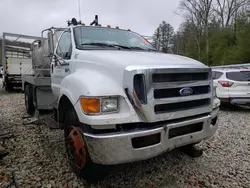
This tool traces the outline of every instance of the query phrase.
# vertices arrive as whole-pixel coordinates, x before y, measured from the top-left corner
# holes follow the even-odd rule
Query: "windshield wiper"
[[[129,49],[141,50],[146,51],[156,51],[158,50],[148,48],[134,47],[129,47]]]
[[[115,44],[101,43],[84,43],[80,45],[83,45],[81,46],[90,45],[104,47],[115,47],[119,49],[119,48],[128,49],[142,50],[145,51],[158,51],[154,49],[146,49],[139,47],[132,47]]]
[[[104,47],[114,47],[119,48],[130,49],[130,47],[120,45],[114,44],[100,43],[85,43],[81,44],[82,46],[89,45]]]

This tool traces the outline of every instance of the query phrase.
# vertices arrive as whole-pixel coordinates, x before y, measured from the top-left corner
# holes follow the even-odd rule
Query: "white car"
[[[217,98],[219,98],[222,104],[225,103],[236,105],[250,105],[250,70],[246,69],[239,69],[229,68],[227,69],[214,69],[212,70],[213,76],[213,81],[214,85],[216,88],[216,94]]]

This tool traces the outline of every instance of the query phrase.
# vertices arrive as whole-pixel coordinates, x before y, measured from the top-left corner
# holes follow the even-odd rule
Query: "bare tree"
[[[190,15],[186,22],[187,22],[190,27],[191,32],[196,42],[198,50],[198,59],[200,62],[201,58],[201,50],[200,45],[201,41],[202,29],[202,25],[201,20],[199,16],[198,17],[193,15]]]
[[[181,1],[180,6],[180,10],[184,10],[184,13],[175,13],[181,16],[185,19],[185,25],[183,25],[189,32],[196,42],[198,50],[198,59],[200,62],[201,58],[201,49],[200,47],[202,31],[202,22],[201,17],[199,13],[199,11],[197,11],[191,7],[189,6],[188,2],[184,1]]]
[[[249,0],[216,0],[216,2],[213,6],[213,10],[217,15],[218,16],[222,27],[224,27],[228,28],[233,21],[234,23],[237,16],[237,12],[238,10],[249,2]]]
[[[200,20],[202,27],[204,30],[206,41],[206,60],[208,65],[209,63],[209,33],[208,29],[209,25],[209,20],[212,8],[212,1],[214,0],[182,0],[180,3],[180,8],[184,10],[185,12],[184,14],[187,18],[189,14],[189,18],[194,18],[198,20]]]

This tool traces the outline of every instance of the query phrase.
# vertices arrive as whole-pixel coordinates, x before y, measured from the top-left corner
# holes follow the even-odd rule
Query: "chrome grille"
[[[170,120],[198,115],[212,112],[212,89],[211,69],[202,65],[201,67],[193,68],[185,67],[187,68],[180,68],[176,67],[163,69],[163,68],[138,69],[138,67],[129,67],[125,73],[124,77],[125,83],[124,89],[125,88],[127,95],[142,121],[147,122],[152,122]],[[135,89],[134,81],[134,77],[139,74],[140,75],[144,75],[144,94],[138,90],[138,84]],[[184,88],[191,88],[192,92],[189,96],[184,96],[180,94],[180,90]],[[142,96],[146,96],[146,100],[142,100]],[[141,78],[140,80],[142,84]]]
[[[201,100],[196,100],[181,102],[165,104],[155,105],[154,108],[155,113],[157,114],[169,112],[174,112],[178,111],[189,110],[195,108],[202,107],[210,104],[210,99],[199,99]]]
[[[157,99],[163,98],[178,97],[184,97],[180,94],[180,90],[183,89],[179,87],[177,88],[160,89],[155,89],[154,92],[154,98]],[[210,92],[210,85],[204,85],[206,86],[201,86],[189,87],[193,90],[193,94],[190,95],[195,95],[206,94]]]
[[[172,73],[163,74],[165,73],[156,73],[152,75],[152,79],[154,83],[169,82],[189,81],[197,81],[208,80],[209,75],[210,74],[206,72],[202,73],[198,73],[195,72],[191,73],[178,73],[180,74]]]

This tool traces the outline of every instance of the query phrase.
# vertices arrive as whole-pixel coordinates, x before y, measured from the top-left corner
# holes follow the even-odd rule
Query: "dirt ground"
[[[203,156],[199,158],[193,159],[175,150],[158,157],[149,160],[133,163],[114,166],[105,179],[95,184],[90,185],[82,179],[77,177],[71,170],[67,162],[63,139],[63,134],[62,130],[49,129],[46,125],[22,125],[23,120],[22,117],[26,115],[24,104],[24,97],[21,92],[13,93],[8,93],[0,88],[0,135],[4,133],[11,133],[10,137],[4,139],[4,144],[9,150],[11,154],[0,161],[0,187],[3,187],[7,177],[12,178],[12,172],[14,171],[16,175],[16,180],[21,188],[36,187],[87,187],[147,187],[152,188],[160,187],[177,188],[200,187],[217,188],[221,187],[244,188],[250,188],[250,118],[248,110],[225,110],[220,112],[219,123],[219,129],[213,137],[199,144],[204,150]]]

